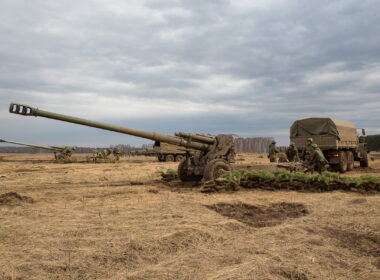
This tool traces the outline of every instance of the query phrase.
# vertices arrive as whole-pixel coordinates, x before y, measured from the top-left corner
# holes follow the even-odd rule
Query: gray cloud
[[[37,140],[33,128],[52,142],[64,141],[96,144],[94,137],[101,143],[108,141],[125,141],[123,136],[111,136],[103,133],[46,120],[24,120],[6,112],[10,101],[28,103],[49,110],[116,123],[131,123],[134,127],[171,133],[177,130],[208,132],[230,132],[245,136],[274,136],[286,144],[288,128],[294,119],[323,115],[348,120],[375,133],[379,133],[380,79],[380,4],[375,0],[359,1],[347,0],[333,1],[274,1],[270,0],[252,1],[245,0],[185,1],[176,0],[148,1],[39,1],[5,0],[0,3],[0,60],[0,116],[3,120],[0,127],[4,134],[21,138],[22,132]],[[134,137],[127,141],[138,142]]]

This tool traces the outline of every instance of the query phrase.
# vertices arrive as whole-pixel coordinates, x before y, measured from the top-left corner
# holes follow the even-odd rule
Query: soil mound
[[[235,219],[252,227],[258,228],[278,225],[282,223],[289,218],[296,218],[310,214],[305,205],[301,204],[291,203],[281,202],[283,203],[275,203],[268,206],[256,206],[243,203],[230,204],[228,203],[220,203],[212,205],[207,205],[206,207],[217,212],[218,213],[223,216]]]
[[[253,179],[242,182],[241,187],[246,188],[255,188],[267,190],[292,190],[304,192],[328,192],[332,191],[341,190],[351,192],[356,192],[370,194],[376,194],[380,192],[380,184],[375,183],[371,182],[365,182],[359,185],[355,184],[356,183],[347,184],[340,182],[335,181],[330,183],[320,182],[307,182],[300,180],[294,180],[291,182],[287,180],[280,181],[272,180],[257,180]]]
[[[0,205],[13,205],[21,203],[19,202],[34,203],[34,201],[31,197],[19,195],[18,193],[14,192],[9,192],[0,195]]]
[[[260,189],[273,191],[278,190],[290,190],[304,192],[327,192],[340,190],[350,192],[356,192],[366,194],[376,194],[380,193],[380,179],[372,176],[363,176],[356,178],[345,177],[337,173],[325,172],[321,175],[309,175],[301,173],[293,173],[288,171],[276,170],[272,172],[252,170],[253,171],[243,170],[234,170],[225,173],[209,186],[205,184],[202,190],[204,192],[211,192],[223,190],[235,191],[241,188],[252,189]]]

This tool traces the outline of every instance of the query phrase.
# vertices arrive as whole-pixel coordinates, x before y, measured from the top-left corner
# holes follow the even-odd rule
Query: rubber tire
[[[347,161],[348,161],[347,158],[347,153],[344,151],[340,151],[339,154],[340,161],[338,167],[339,165],[339,172],[341,173],[345,173],[347,170],[347,164],[348,166]]]
[[[181,162],[184,157],[183,155],[176,155],[175,158],[176,163],[177,162]]]
[[[189,175],[187,172],[187,160],[185,157],[180,163],[178,167],[178,171],[177,171],[179,179],[183,182],[196,181],[200,181],[202,178],[202,176],[198,175]]]
[[[215,181],[222,173],[222,171],[229,171],[231,170],[231,166],[227,163],[224,161],[219,159],[215,159],[206,164],[204,172],[204,179],[206,182],[209,181]]]
[[[347,171],[352,171],[354,168],[354,156],[352,152],[353,151],[349,151],[345,152],[347,153]]]
[[[368,156],[366,150],[364,153],[363,151],[362,158],[360,160],[360,166],[363,167],[368,167]]]
[[[165,162],[174,162],[175,160],[175,159],[174,155],[170,154],[169,154],[165,156]]]

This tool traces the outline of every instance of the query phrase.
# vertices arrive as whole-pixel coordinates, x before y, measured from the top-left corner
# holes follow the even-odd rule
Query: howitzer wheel
[[[204,180],[207,181],[213,181],[222,175],[225,171],[229,171],[231,170],[231,166],[229,164],[222,160],[218,159],[214,159],[206,164],[204,172]]]
[[[344,151],[340,151],[339,154],[339,158],[340,160],[338,166],[338,171],[341,173],[345,173],[347,170],[348,161],[347,157],[347,153]]]
[[[170,154],[169,154],[165,156],[165,161],[168,162],[174,162],[175,160],[175,159],[174,155]]]
[[[363,167],[368,167],[368,156],[366,151],[364,151],[363,153],[362,151],[362,156],[360,160],[360,166]]]
[[[202,176],[200,175],[189,174],[188,170],[189,170],[187,163],[188,162],[186,158],[183,158],[178,167],[178,176],[180,180],[184,182],[193,181],[200,181],[202,178]]]
[[[175,160],[177,162],[179,162],[183,160],[184,156],[182,155],[176,155]]]

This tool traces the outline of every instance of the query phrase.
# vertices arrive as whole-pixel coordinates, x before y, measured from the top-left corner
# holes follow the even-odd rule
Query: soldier
[[[119,161],[120,158],[123,154],[123,152],[120,148],[116,147],[115,147],[112,152],[114,157],[115,157],[115,160],[118,161]]]
[[[269,146],[269,152],[268,157],[270,160],[270,162],[277,162],[279,153],[280,153],[280,151],[279,147],[276,146],[276,141],[272,141],[272,142]]]
[[[310,164],[314,150],[312,146],[313,142],[313,140],[312,138],[308,138],[307,140],[307,144],[304,150],[302,151],[301,158],[303,160],[308,164]]]
[[[108,159],[108,157],[112,154],[112,150],[109,148],[107,148],[101,151],[102,157],[104,160]]]
[[[319,174],[320,174],[327,169],[325,167],[328,163],[328,162],[320,149],[317,144],[312,144],[313,152],[312,157],[310,163],[310,168],[311,166],[313,171],[317,166],[317,170]]]
[[[96,163],[99,158],[101,158],[101,154],[97,149],[93,149],[92,151],[92,155],[91,157],[94,163]]]
[[[289,147],[285,150],[287,151],[285,152],[289,162],[298,162],[299,160],[299,154],[294,142],[291,142]]]

